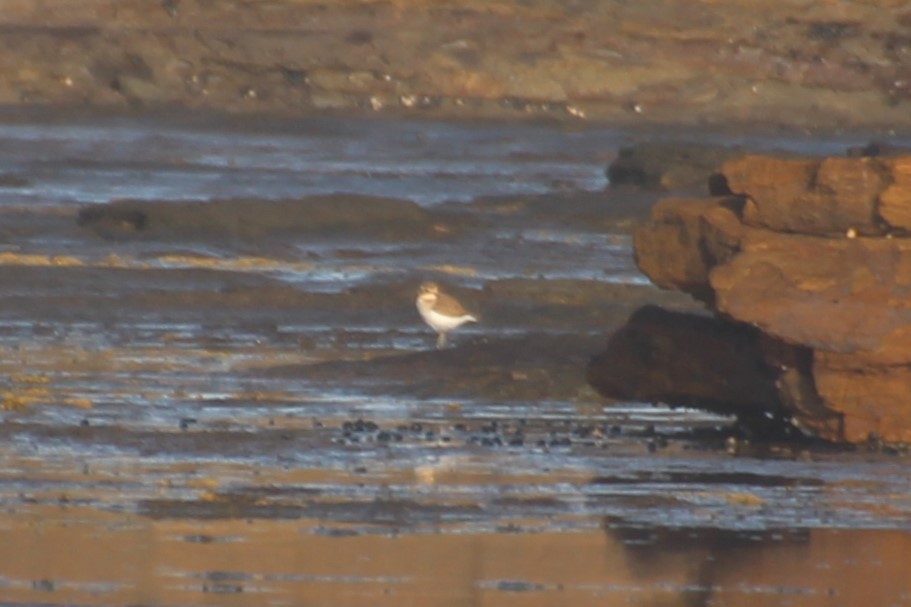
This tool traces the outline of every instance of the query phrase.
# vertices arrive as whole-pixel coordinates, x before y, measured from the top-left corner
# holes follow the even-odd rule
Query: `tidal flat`
[[[605,169],[621,147],[655,134],[551,123],[375,119],[343,116],[264,120],[162,115],[4,118],[0,129],[0,436],[0,600],[15,605],[738,605],[911,605],[907,565],[911,549],[911,469],[907,452],[806,442],[756,443],[742,436],[730,418],[639,402],[606,402],[585,383],[586,362],[635,309],[647,304],[698,312],[701,306],[681,294],[658,290],[637,271],[630,233],[662,193],[608,185]],[[482,319],[453,333],[444,351],[414,309],[417,285],[438,280]],[[865,140],[855,137],[680,132],[674,138],[816,154],[838,153]]]

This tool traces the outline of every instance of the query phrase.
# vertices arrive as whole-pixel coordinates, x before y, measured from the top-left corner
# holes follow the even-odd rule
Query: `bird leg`
[[[444,332],[440,332],[438,337],[437,344],[437,349],[442,349],[445,347],[446,341],[446,333]]]

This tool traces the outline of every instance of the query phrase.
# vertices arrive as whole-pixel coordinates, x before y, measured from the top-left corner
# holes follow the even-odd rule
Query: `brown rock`
[[[729,262],[711,271],[710,282],[719,311],[742,322],[750,323],[785,341],[831,352],[878,352],[893,359],[911,360],[911,344],[896,337],[902,335],[911,324],[911,241],[900,239],[830,239],[753,230],[742,240],[740,253]]]
[[[879,194],[886,187],[888,170],[880,161],[872,158],[828,158],[821,161],[813,159],[788,159],[760,156],[747,156],[724,164],[721,170],[732,193],[750,197],[744,213],[744,220],[747,224],[776,231],[816,235],[845,234],[849,229],[861,234],[877,235],[884,231],[877,219],[876,205]]]
[[[851,442],[861,442],[874,438],[888,442],[911,443],[911,409],[908,396],[911,383],[911,364],[889,365],[867,364],[863,357],[823,352],[815,353],[813,368],[813,375],[819,396],[842,414],[841,439]]]
[[[838,437],[842,436],[843,422],[842,416],[826,404],[817,392],[812,369],[814,352],[809,348],[789,344],[762,333],[759,344],[764,362],[768,367],[776,370],[777,374],[776,385],[779,397],[783,405],[794,417],[799,426],[821,436]]]
[[[731,192],[749,196],[750,201],[747,222],[764,227],[774,227],[762,221],[768,216],[772,222],[778,213],[786,214],[807,190],[814,177],[818,162],[812,159],[787,159],[762,156],[745,156],[725,163],[720,169]]]
[[[834,230],[838,232],[854,229],[861,234],[882,234],[881,226],[876,221],[876,203],[879,193],[883,190],[886,183],[886,168],[874,158],[855,159],[834,157],[824,159],[819,166],[813,190],[825,201],[825,211],[835,218],[832,222]]]
[[[878,207],[879,215],[893,228],[907,231],[911,231],[911,156],[906,156],[889,161],[888,165],[891,170],[892,183],[880,194]]]
[[[740,208],[737,197],[662,201],[653,208],[651,220],[635,234],[636,258],[640,268],[658,285],[688,292],[713,306],[723,319],[716,322],[759,332],[758,346],[744,343],[735,330],[725,331],[701,327],[712,336],[744,347],[774,379],[775,400],[804,427],[829,440],[860,442],[872,437],[890,442],[911,442],[911,302],[911,239],[901,237],[911,223],[911,157],[868,159],[785,160],[753,156],[726,164],[723,170],[730,189],[748,199]],[[654,387],[636,385],[629,392],[645,398],[673,394],[678,400],[718,411],[712,396],[724,399],[737,390],[714,382],[711,369],[690,369],[692,375],[705,378],[705,393],[697,393],[680,371],[680,364],[715,365],[714,358],[687,354],[685,363],[659,356],[648,380]],[[688,343],[720,353],[725,346],[680,335],[692,330],[691,320],[649,321],[647,331],[636,317],[613,341],[631,349],[637,344],[632,335],[655,351]],[[621,392],[622,382],[592,376],[596,387]],[[756,400],[739,396],[744,412],[756,410]],[[756,386],[734,368],[731,381]],[[634,373],[611,358],[620,373]],[[613,343],[607,350],[619,358],[619,348]]]
[[[698,199],[665,199],[654,205],[650,222],[636,231],[634,241],[636,261],[640,269],[658,286],[685,291],[701,301],[711,302],[713,298],[708,282],[708,273],[715,266],[726,261],[739,247],[739,242],[745,229],[737,216],[743,201],[735,197]]]
[[[727,198],[722,200],[715,208],[709,208],[702,214],[700,227],[701,231],[700,254],[710,268],[727,263],[740,249],[743,238],[751,230],[744,226],[740,219],[742,212],[743,200]]]

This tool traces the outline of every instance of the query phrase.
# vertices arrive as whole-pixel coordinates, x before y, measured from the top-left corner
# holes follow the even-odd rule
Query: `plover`
[[[447,333],[452,330],[468,322],[477,322],[477,318],[466,311],[458,300],[440,291],[439,286],[433,282],[425,282],[420,286],[416,303],[417,308],[424,321],[438,333],[437,349],[441,349],[445,346]]]

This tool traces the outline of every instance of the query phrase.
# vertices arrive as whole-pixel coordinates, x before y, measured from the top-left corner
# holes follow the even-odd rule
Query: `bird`
[[[434,282],[425,282],[420,285],[416,302],[417,309],[425,322],[438,333],[437,350],[445,347],[447,333],[468,322],[478,322],[477,318],[466,310],[458,300],[440,291],[439,285]]]

